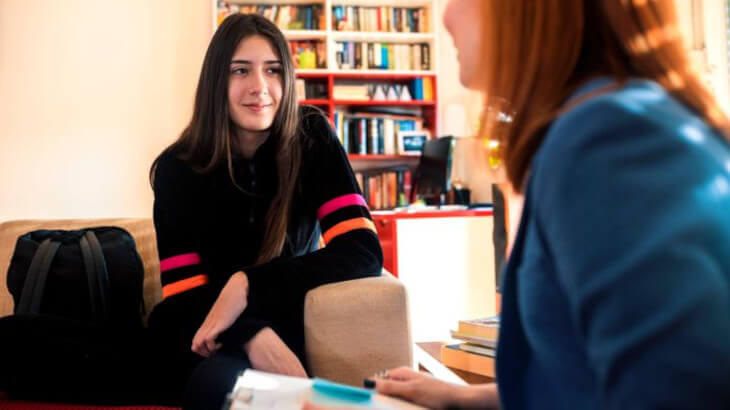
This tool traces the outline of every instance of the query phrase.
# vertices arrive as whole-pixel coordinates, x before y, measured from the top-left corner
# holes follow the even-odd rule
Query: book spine
[[[368,147],[367,140],[367,120],[363,118],[359,120],[359,140],[360,154],[365,155],[369,152],[367,152]]]
[[[354,49],[354,55],[355,53],[354,62],[354,68],[359,69],[363,68],[362,67],[362,43],[356,43]]]
[[[441,349],[441,362],[447,366],[482,375],[494,378],[496,374],[495,371],[495,362],[493,358],[480,355],[459,350],[460,349],[448,346],[443,346]]]
[[[429,44],[425,43],[421,45],[421,69],[424,70],[429,70],[430,68],[430,49]]]

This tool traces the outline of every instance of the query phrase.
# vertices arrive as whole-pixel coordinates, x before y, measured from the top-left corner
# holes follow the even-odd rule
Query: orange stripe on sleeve
[[[208,283],[208,275],[201,274],[189,278],[174,282],[162,287],[162,295],[163,299],[173,295],[178,294],[197,287],[204,285]]]
[[[373,222],[369,219],[365,217],[360,217],[343,221],[335,225],[326,231],[323,236],[326,244],[336,237],[345,233],[358,229],[369,229],[377,234],[377,231]]]

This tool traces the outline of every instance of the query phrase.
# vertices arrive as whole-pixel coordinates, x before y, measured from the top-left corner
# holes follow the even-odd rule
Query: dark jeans
[[[232,391],[238,376],[245,370],[252,367],[244,351],[219,351],[204,360],[196,367],[188,381],[185,390],[183,408],[187,410],[209,409],[218,410],[226,403],[226,398]]]

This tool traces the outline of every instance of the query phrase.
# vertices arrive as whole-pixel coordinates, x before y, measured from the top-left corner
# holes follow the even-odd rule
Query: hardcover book
[[[446,366],[494,378],[496,376],[495,369],[495,357],[471,352],[461,349],[459,344],[452,345],[444,345],[441,349],[441,362]]]
[[[458,326],[458,333],[465,335],[478,337],[488,339],[497,339],[499,334],[499,316],[493,316],[491,317],[467,320],[460,320]]]

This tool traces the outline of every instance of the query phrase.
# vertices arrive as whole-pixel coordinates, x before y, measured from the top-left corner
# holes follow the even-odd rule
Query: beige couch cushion
[[[305,334],[307,355],[312,373],[321,377],[361,387],[364,378],[371,377],[376,371],[402,366],[410,366],[412,362],[412,347],[406,291],[402,283],[384,270],[383,275],[378,277],[340,282],[322,286],[308,293],[305,302]]]

